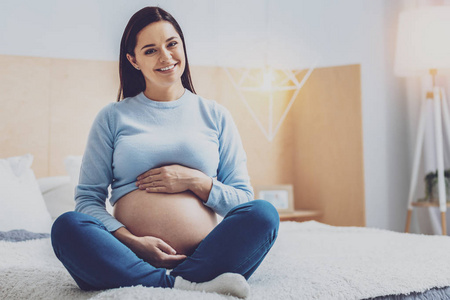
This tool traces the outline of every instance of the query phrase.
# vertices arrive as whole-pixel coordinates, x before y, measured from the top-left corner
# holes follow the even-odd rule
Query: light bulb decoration
[[[272,89],[272,83],[275,79],[275,77],[271,68],[267,68],[264,70],[263,77],[263,82],[261,88],[264,91],[271,91]]]
[[[224,70],[238,94],[240,100],[247,109],[261,131],[269,142],[272,142],[279,130],[296,99],[300,90],[303,86],[317,65],[317,60],[310,68],[303,70],[275,69],[269,66],[257,69],[246,68],[242,69],[234,69],[223,67]],[[268,125],[266,129],[244,95],[248,93],[260,93],[268,97],[269,102],[268,109]],[[276,125],[274,119],[274,101],[276,101],[274,95],[279,92],[293,92],[288,103]],[[299,74],[307,71],[300,81],[298,79]],[[240,74],[233,77],[232,72]]]

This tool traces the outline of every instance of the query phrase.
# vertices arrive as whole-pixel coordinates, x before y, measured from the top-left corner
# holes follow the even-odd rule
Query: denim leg
[[[166,274],[166,269],[154,267],[136,256],[136,254],[123,244],[110,233],[98,219],[82,213],[74,212],[67,212],[59,217],[54,223],[51,234],[52,245],[56,255],[82,290],[95,290],[138,285],[157,287],[173,287],[174,277]]]
[[[260,264],[272,246],[277,236],[279,224],[279,215],[275,208],[269,202],[262,200],[254,200],[237,206],[230,211],[221,222],[200,244],[192,255],[179,265],[172,270],[171,275],[176,276],[180,276],[187,280],[195,282],[203,282],[211,280],[223,273],[228,272],[238,273],[248,279]]]

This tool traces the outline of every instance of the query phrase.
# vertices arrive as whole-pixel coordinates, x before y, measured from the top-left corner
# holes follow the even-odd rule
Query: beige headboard
[[[273,141],[268,142],[248,112],[222,68],[192,66],[192,74],[196,91],[206,98],[213,99],[226,106],[231,112],[239,129],[248,157],[248,167],[253,185],[264,184],[290,184],[294,185],[295,208],[319,209],[324,213],[321,221],[334,225],[365,225],[360,76],[360,65],[320,68],[314,70],[299,93],[292,108]],[[117,62],[58,59],[0,55],[0,88],[1,92],[0,107],[0,157],[5,157],[31,153],[36,157],[33,166],[37,177],[52,176],[66,174],[62,160],[68,155],[82,155],[88,132],[96,113],[108,103],[115,101],[118,87]],[[266,103],[249,97],[249,102],[262,121],[267,113]],[[274,118],[277,122],[289,100],[287,96],[276,101],[274,108]]]

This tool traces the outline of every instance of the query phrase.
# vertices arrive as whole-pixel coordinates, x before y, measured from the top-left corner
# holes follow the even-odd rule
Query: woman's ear
[[[127,53],[126,56],[128,60],[132,65],[132,66],[138,70],[140,70],[140,69],[136,62],[136,58],[133,56]]]

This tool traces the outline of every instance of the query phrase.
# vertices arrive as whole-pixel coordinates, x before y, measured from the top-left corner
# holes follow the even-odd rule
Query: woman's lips
[[[163,72],[169,72],[173,70],[177,64],[177,63],[170,65],[163,68],[157,69],[157,71],[165,73]]]

